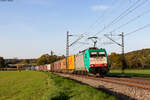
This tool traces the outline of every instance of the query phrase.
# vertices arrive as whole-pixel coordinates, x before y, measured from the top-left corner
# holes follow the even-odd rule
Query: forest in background
[[[141,49],[143,50],[138,50],[126,53],[125,56],[126,66],[127,64],[126,69],[150,69],[150,49]],[[111,55],[109,55],[109,59],[110,65],[111,67],[109,68],[114,69],[121,69],[122,67],[122,56],[121,54],[113,53],[115,52],[111,53]]]

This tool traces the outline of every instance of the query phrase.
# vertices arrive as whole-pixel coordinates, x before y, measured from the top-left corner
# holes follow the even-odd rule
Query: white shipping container
[[[47,66],[47,70],[50,71],[51,69],[51,64],[48,64]]]
[[[75,70],[80,70],[85,71],[86,69],[84,65],[84,62],[83,53],[79,53],[81,54],[76,55],[76,65]]]

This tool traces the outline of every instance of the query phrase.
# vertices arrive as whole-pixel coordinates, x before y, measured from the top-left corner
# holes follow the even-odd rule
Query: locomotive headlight
[[[93,63],[92,65],[91,63],[91,67],[94,67]]]
[[[106,62],[104,65],[105,66],[107,66]]]

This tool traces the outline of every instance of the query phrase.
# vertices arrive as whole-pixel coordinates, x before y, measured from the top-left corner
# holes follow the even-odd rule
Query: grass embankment
[[[54,75],[51,74],[50,77],[51,89],[49,93],[48,91],[48,95],[47,97],[46,95],[47,99],[52,100],[118,100],[115,97],[107,94],[98,90],[86,85],[80,84],[62,77]]]
[[[140,70],[134,69],[128,69],[124,70],[124,75],[129,76],[143,77],[150,77],[150,70],[146,69],[144,70],[138,69]],[[122,75],[122,70],[110,70],[109,74],[112,75]]]
[[[0,72],[0,100],[116,100],[116,98],[115,97],[102,92],[89,86],[80,84],[62,77],[51,74],[46,73],[42,72],[26,71],[19,72],[15,71],[9,71],[5,72]]]

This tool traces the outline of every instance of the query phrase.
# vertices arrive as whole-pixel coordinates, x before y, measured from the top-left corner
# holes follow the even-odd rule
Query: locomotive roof
[[[82,51],[79,51],[79,53],[83,53],[87,50],[95,50],[100,48],[95,47],[91,47]],[[101,47],[100,49],[102,49]]]

